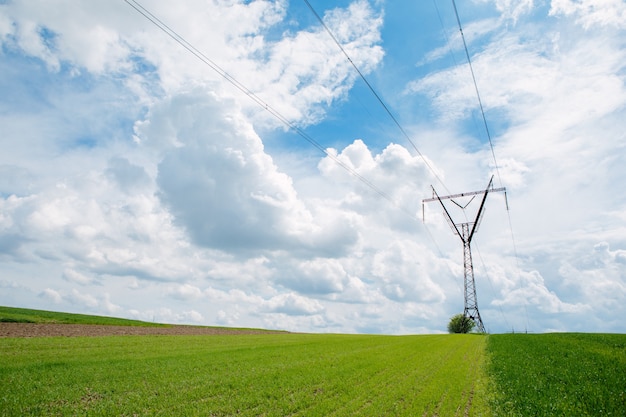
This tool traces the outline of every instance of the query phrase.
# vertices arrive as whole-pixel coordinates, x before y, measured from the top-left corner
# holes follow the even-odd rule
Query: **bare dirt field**
[[[237,329],[191,326],[149,327],[131,326],[95,325],[73,324],[49,324],[27,323],[0,323],[0,337],[55,337],[102,336],[125,335],[221,335],[262,334],[271,333],[271,331],[248,329]]]

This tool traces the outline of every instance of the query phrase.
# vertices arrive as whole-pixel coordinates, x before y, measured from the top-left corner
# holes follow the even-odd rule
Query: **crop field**
[[[381,415],[410,416],[435,415],[445,416],[486,415],[486,405],[479,400],[484,397],[480,386],[485,337],[471,335],[397,336],[274,334],[270,335],[219,336],[145,336],[50,338],[1,338],[0,385],[0,411],[7,416],[36,415],[223,415],[266,416],[304,415],[308,416]]]
[[[0,416],[55,415],[93,415],[312,416],[623,416],[626,409],[626,335],[594,334],[539,334],[386,336],[303,334],[279,332],[196,335],[145,335],[103,336],[99,333],[77,337],[0,337]],[[39,326],[42,322],[53,323],[121,325],[115,319],[44,312],[0,308],[0,326]],[[129,322],[134,328],[151,324]]]

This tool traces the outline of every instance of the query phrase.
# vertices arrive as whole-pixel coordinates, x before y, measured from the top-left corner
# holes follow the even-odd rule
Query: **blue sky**
[[[141,4],[286,120],[294,124],[327,151],[321,152],[187,51],[123,1],[101,2],[50,0],[33,2],[4,1],[0,6],[0,304],[178,323],[274,328],[308,332],[429,333],[445,331],[448,318],[463,310],[463,250],[436,205],[428,204],[423,224],[421,200],[431,195],[431,183],[443,194],[483,189],[494,173],[496,186],[506,186],[510,212],[501,193],[489,196],[484,219],[473,243],[479,309],[488,331],[626,331],[622,318],[626,312],[626,209],[624,188],[626,3],[620,0],[459,0],[457,4],[498,163],[496,171],[451,1],[309,1],[411,139],[405,137],[303,1],[146,1]],[[452,208],[455,218],[473,217],[475,202],[464,212]]]

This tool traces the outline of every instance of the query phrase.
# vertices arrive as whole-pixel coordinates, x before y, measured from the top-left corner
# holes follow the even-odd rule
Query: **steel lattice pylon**
[[[474,277],[473,266],[469,234],[471,223],[461,223],[461,237],[463,242],[464,262],[464,316],[473,320],[476,324],[477,328],[480,333],[486,333],[478,308],[476,290]]]
[[[471,248],[471,242],[474,235],[478,228],[484,209],[486,199],[489,192],[497,192],[504,191],[506,196],[506,188],[501,188],[493,189],[493,175],[487,187],[484,191],[477,191],[445,196],[439,196],[431,185],[434,197],[422,200],[422,209],[424,212],[424,203],[435,201],[439,201],[443,209],[445,215],[454,233],[459,236],[463,244],[464,264],[464,316],[474,321],[479,332],[486,333],[485,328],[480,315],[478,307],[474,275]],[[474,221],[472,222],[455,223],[449,213],[442,200],[449,199],[460,208],[465,209],[478,194],[483,194],[482,200]],[[473,198],[464,206],[451,199],[470,196]]]

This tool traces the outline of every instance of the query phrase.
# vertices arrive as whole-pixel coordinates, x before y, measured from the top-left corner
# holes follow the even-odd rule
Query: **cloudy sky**
[[[579,331],[626,332],[626,52],[626,3],[622,0],[458,0],[457,6],[493,145],[492,153],[451,1],[309,0],[335,41],[303,0],[202,0],[169,1],[1,0],[0,11],[0,305],[115,316],[160,322],[271,328],[311,332],[428,333],[445,331],[450,316],[463,310],[463,255],[461,242],[446,222],[437,203],[427,203],[422,222],[422,199],[432,196],[431,184],[442,195],[484,189],[493,174],[495,187],[507,187],[508,210],[503,192],[489,194],[484,218],[472,244],[479,310],[488,331]],[[447,206],[457,223],[473,219],[479,200],[458,199]]]

